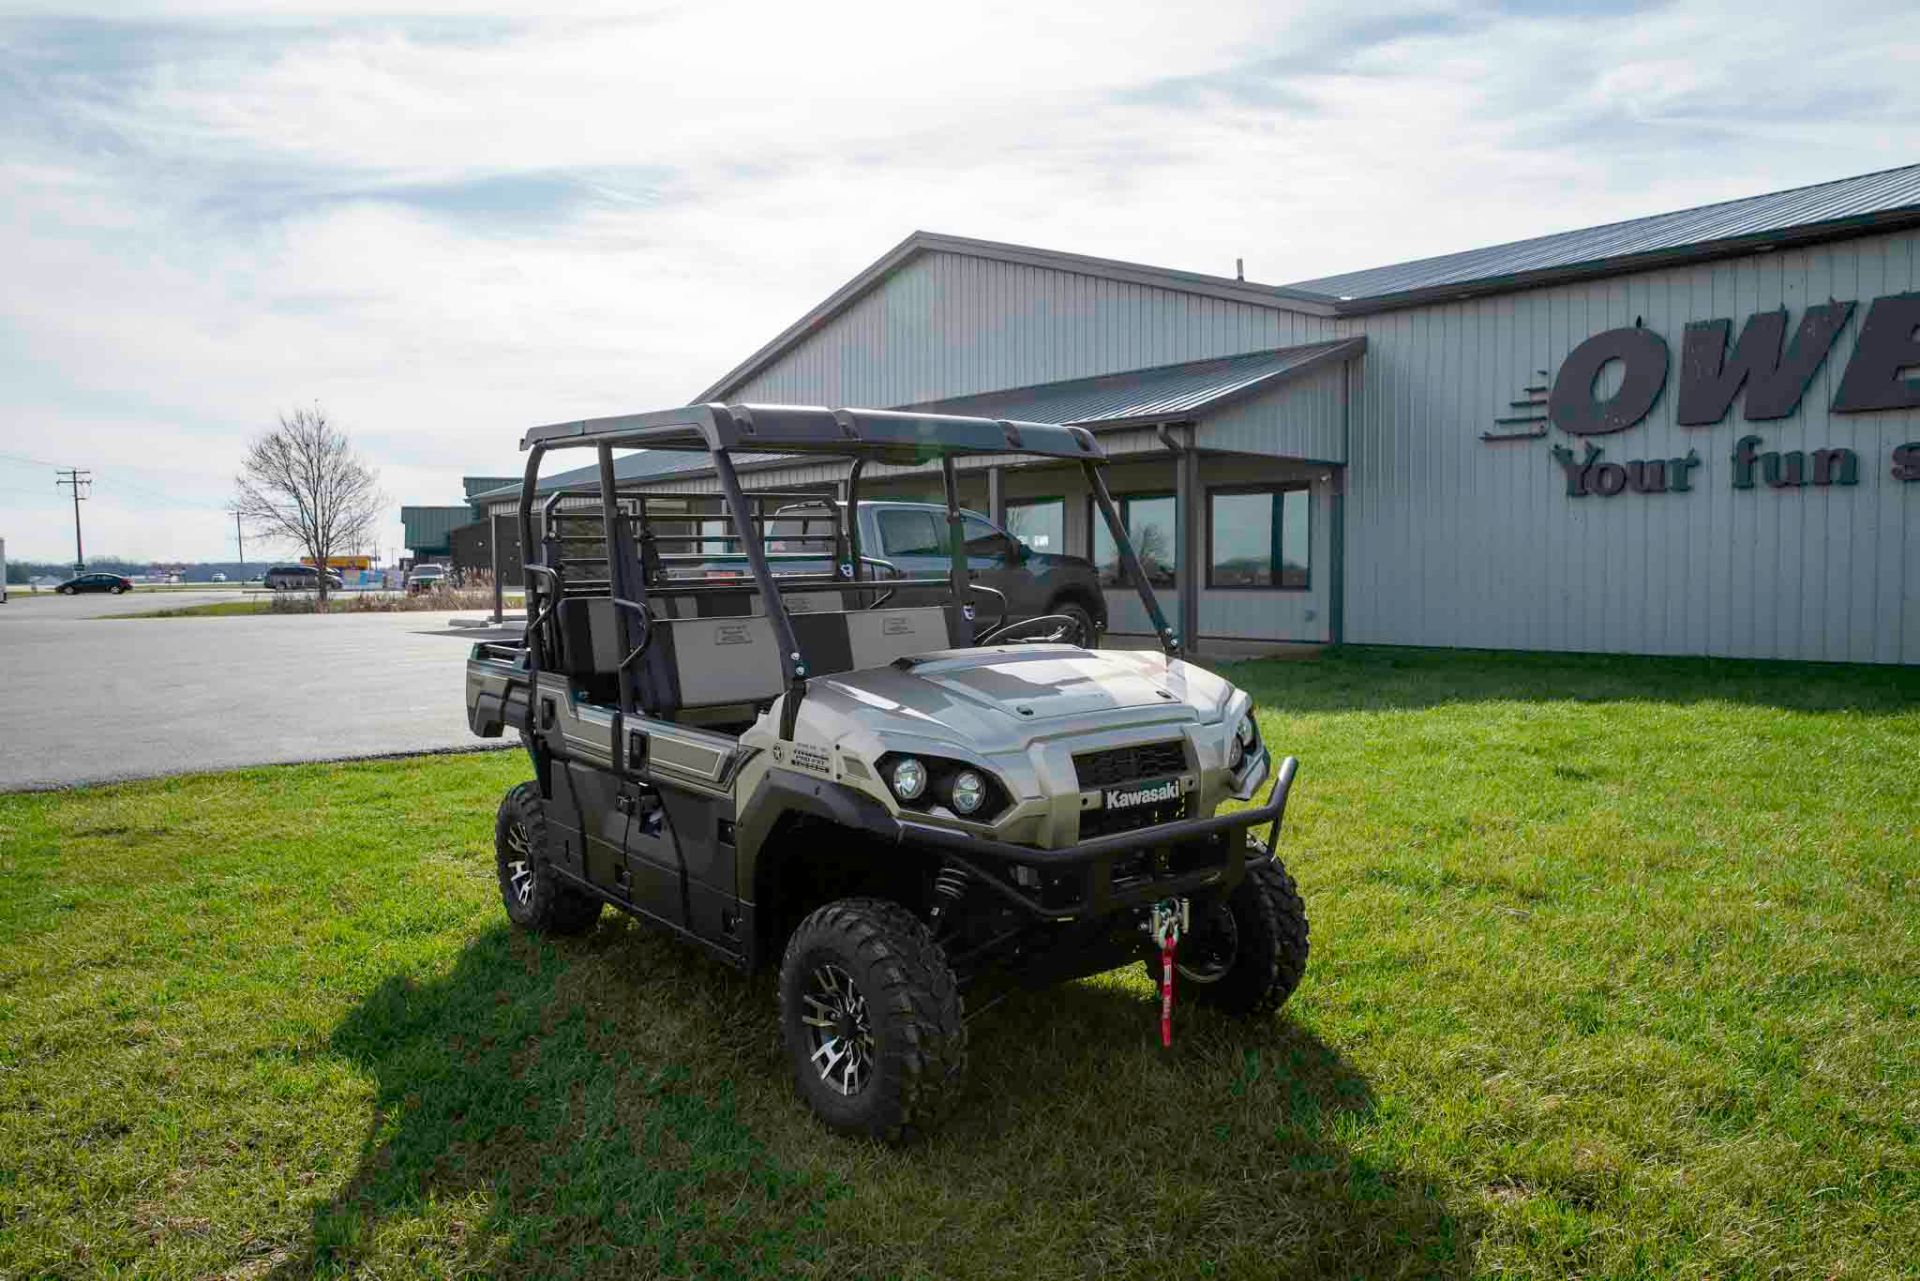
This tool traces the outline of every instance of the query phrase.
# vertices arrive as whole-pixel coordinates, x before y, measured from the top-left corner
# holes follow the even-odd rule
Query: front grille
[[[1183,797],[1176,800],[1115,810],[1101,809],[1082,810],[1080,817],[1079,839],[1083,841],[1102,836],[1178,821],[1188,816],[1188,799]]]
[[[1183,740],[1175,740],[1076,754],[1073,759],[1079,785],[1082,790],[1109,787],[1123,783],[1180,774],[1188,770]]]

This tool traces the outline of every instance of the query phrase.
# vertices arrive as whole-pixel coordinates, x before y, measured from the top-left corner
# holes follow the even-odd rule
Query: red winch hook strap
[[[1174,961],[1177,936],[1170,935],[1161,947],[1162,968],[1160,1029],[1163,1048],[1171,1048],[1171,1018],[1173,1003]]]
[[[1161,1036],[1163,1048],[1170,1048],[1175,953],[1180,936],[1184,904],[1178,900],[1166,900],[1152,907],[1149,929],[1160,950],[1162,974],[1161,979]]]

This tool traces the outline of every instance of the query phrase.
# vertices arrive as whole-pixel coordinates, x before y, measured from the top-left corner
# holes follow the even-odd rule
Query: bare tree
[[[359,458],[345,433],[334,427],[318,404],[279,416],[279,426],[258,437],[250,445],[236,482],[235,513],[259,535],[298,545],[318,569],[318,590],[323,608],[328,595],[327,568],[329,558],[371,542],[384,500],[378,489],[378,473]]]

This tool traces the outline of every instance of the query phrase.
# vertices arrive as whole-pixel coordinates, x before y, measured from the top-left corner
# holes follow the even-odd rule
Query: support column
[[[1179,629],[1185,652],[1192,653],[1199,643],[1199,605],[1205,550],[1203,501],[1199,470],[1199,455],[1194,446],[1195,428],[1190,424],[1174,429],[1180,433],[1180,447],[1176,459],[1176,517],[1179,528],[1176,577]]]
[[[986,469],[987,476],[989,517],[994,525],[1002,529],[1006,527],[1005,497],[1004,490],[1004,467],[991,466]]]

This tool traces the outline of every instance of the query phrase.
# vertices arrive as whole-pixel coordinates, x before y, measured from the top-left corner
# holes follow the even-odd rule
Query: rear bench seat
[[[676,617],[655,617],[647,653],[634,662],[641,681],[640,700],[652,714],[701,723],[724,723],[750,719],[785,691],[777,635],[772,620],[763,614],[677,617],[677,608],[706,597],[678,597],[656,602],[676,607]],[[810,677],[883,666],[899,658],[952,647],[947,611],[939,605],[865,610],[790,611],[796,638]],[[558,608],[563,671],[586,684],[596,701],[617,702],[616,675],[625,652],[621,644],[617,607],[607,598],[565,599]]]

